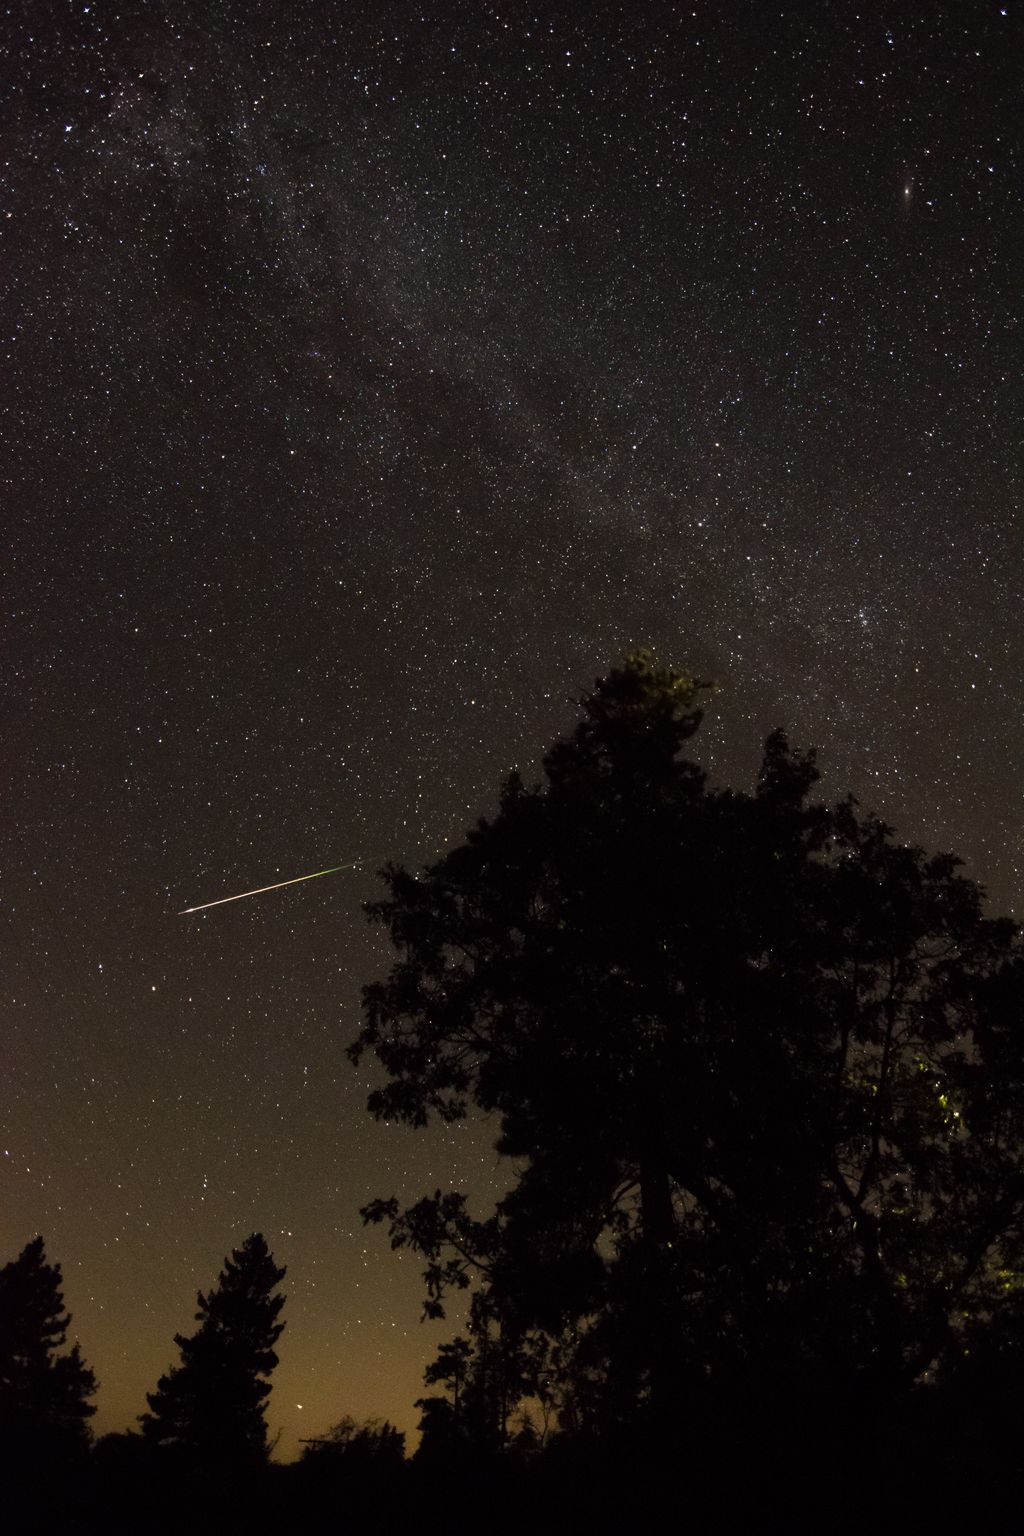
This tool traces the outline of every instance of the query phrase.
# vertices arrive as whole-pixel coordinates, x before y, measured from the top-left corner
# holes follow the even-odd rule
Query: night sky
[[[361,987],[387,964],[386,941],[361,916],[385,858],[421,865],[461,838],[514,766],[528,778],[594,678],[637,643],[722,682],[697,748],[716,779],[749,787],[769,728],[822,748],[827,794],[852,790],[911,839],[962,853],[998,908],[1024,915],[1020,331],[1024,5],[975,3],[423,4],[124,4],[21,0],[0,21],[3,653],[1,1263],[42,1230],[100,1389],[97,1431],[129,1427],[231,1246],[260,1229],[287,1270],[288,1303],[270,1416],[284,1455],[343,1415],[381,1413],[411,1431],[423,1367],[451,1326],[419,1323],[419,1270],[357,1216],[369,1196],[468,1185],[484,1203],[505,1185],[486,1127],[420,1133],[373,1123],[363,1108],[372,1073],[347,1063]],[[357,858],[361,868],[184,918],[180,908]]]

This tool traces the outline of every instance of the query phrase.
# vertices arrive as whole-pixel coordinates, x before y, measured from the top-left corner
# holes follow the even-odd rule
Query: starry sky
[[[419,1322],[419,1270],[357,1217],[370,1195],[468,1186],[484,1204],[506,1185],[485,1125],[416,1133],[368,1118],[369,1064],[356,1073],[343,1054],[359,1025],[359,988],[387,964],[386,942],[361,916],[385,858],[421,865],[461,838],[514,766],[528,778],[594,678],[636,643],[722,682],[697,752],[717,780],[749,786],[769,728],[821,749],[827,793],[853,791],[910,839],[961,852],[998,909],[1024,915],[1020,328],[1024,5],[973,0],[947,4],[462,0],[177,4],[14,0],[0,21],[0,521],[4,527],[0,962],[4,1064],[0,1082],[0,1262],[42,1230],[100,1389],[98,1431],[128,1427],[229,1249],[256,1228],[288,1268],[288,1303],[270,1416],[283,1456],[345,1414],[381,1414],[412,1431],[423,1365],[452,1328]],[[358,858],[360,868],[185,918],[182,907]]]

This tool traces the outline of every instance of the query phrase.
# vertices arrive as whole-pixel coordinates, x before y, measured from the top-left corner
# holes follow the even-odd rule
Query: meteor
[[[252,896],[341,871],[357,868],[364,861],[360,859],[348,864],[334,867],[233,895],[181,910],[176,915],[187,915],[205,910],[212,907]]]

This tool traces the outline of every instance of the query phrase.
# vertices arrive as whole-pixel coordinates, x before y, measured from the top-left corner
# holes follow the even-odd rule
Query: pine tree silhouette
[[[268,1452],[265,1408],[272,1387],[267,1379],[278,1362],[274,1347],[285,1325],[276,1321],[286,1298],[271,1294],[287,1272],[275,1264],[262,1234],[252,1234],[226,1261],[215,1288],[208,1295],[198,1294],[196,1320],[201,1325],[191,1337],[175,1336],[182,1362],[161,1378],[155,1392],[146,1396],[151,1412],[139,1417],[145,1437],[152,1442],[172,1447],[207,1465],[227,1466],[265,1460]]]
[[[96,1410],[88,1400],[96,1390],[95,1374],[84,1364],[78,1344],[63,1352],[71,1317],[64,1310],[61,1267],[46,1263],[43,1239],[40,1235],[27,1244],[17,1259],[0,1268],[0,1443],[5,1461],[14,1466],[39,1454],[51,1460],[86,1447],[90,1438],[86,1421]]]

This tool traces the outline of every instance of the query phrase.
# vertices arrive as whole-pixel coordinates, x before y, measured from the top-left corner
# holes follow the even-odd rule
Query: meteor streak
[[[351,863],[334,867],[233,895],[181,910],[177,915],[186,915],[202,911],[214,906],[238,900],[316,878],[333,873],[358,867],[363,860],[356,860]]]

